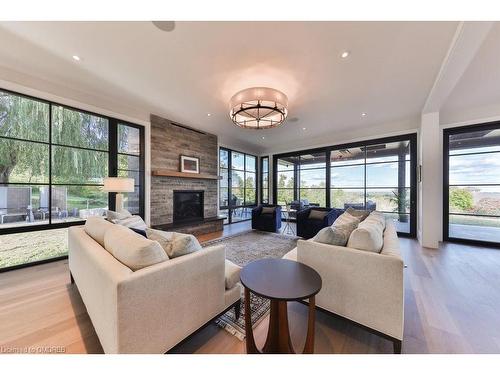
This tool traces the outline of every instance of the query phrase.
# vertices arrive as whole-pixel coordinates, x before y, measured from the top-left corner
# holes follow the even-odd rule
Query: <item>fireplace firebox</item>
[[[200,190],[174,190],[173,195],[173,221],[175,224],[189,222],[204,221],[204,191]]]

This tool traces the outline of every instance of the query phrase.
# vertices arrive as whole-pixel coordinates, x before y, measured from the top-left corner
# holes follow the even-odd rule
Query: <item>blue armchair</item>
[[[366,209],[365,206],[363,203],[344,203],[344,209],[353,208],[353,209],[362,210],[375,211],[376,209],[376,202],[374,202],[370,200],[369,199],[366,203]]]
[[[252,209],[252,229],[271,232],[277,232],[281,227],[281,206],[277,205],[270,205],[266,204],[264,205],[260,205]],[[264,207],[268,207],[273,208],[272,213],[262,213]]]
[[[297,214],[297,235],[306,239],[314,237],[321,229],[331,225],[345,210],[341,209],[324,208],[316,207],[312,207],[299,211]],[[322,219],[309,218],[311,210],[320,211],[327,213]]]

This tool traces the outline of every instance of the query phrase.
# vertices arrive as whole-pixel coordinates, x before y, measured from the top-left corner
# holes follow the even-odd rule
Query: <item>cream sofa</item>
[[[316,306],[335,314],[348,319],[374,331],[378,334],[394,342],[394,353],[400,353],[403,336],[404,316],[404,298],[403,275],[404,264],[399,251],[399,243],[395,227],[392,221],[387,220],[385,229],[383,233],[383,246],[380,253],[358,250],[351,248],[320,243],[309,240],[299,240],[296,248],[286,254],[284,258],[301,262],[315,269],[322,277],[323,285],[321,290],[316,297]]]
[[[226,290],[225,259],[225,249],[221,246],[213,247],[175,258],[134,271],[122,264],[85,232],[84,227],[70,227],[69,232],[69,266],[72,277],[77,286],[105,353],[165,353],[198,329],[233,306],[239,315],[241,285],[238,283],[230,289]]]

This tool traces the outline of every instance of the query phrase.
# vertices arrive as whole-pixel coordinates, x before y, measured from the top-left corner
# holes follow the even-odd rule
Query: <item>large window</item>
[[[123,123],[118,120],[6,91],[0,89],[0,234],[4,235],[13,233],[65,227],[80,223],[89,216],[102,215],[108,207],[114,208],[114,196],[102,191],[103,179],[108,176],[132,176],[136,182],[136,191],[125,196],[125,204],[133,213],[144,215],[144,130],[140,126]],[[0,269],[66,255],[67,246],[51,246],[42,252],[41,243],[49,243],[48,239],[43,240],[44,233],[28,235],[39,238],[38,242],[32,242],[16,254],[9,254],[10,262],[0,262]],[[2,237],[4,243],[8,242],[7,237]],[[52,230],[45,233],[51,237]]]
[[[295,201],[301,201],[303,205],[340,208],[354,207],[365,208],[384,212],[386,216],[394,219],[398,232],[415,236],[416,227],[415,218],[416,211],[415,207],[416,193],[415,185],[416,173],[416,135],[408,135],[345,145],[335,146],[319,149],[279,155],[275,155],[275,202],[281,205]]]
[[[261,171],[260,169],[261,177],[261,203],[265,204],[269,203],[269,158],[270,157],[266,156],[265,157],[261,157]]]
[[[219,204],[220,212],[227,217],[226,223],[231,223],[251,219],[251,207],[255,206],[257,202],[257,157],[255,156],[239,152],[224,148],[220,148],[219,155],[219,174],[223,177],[219,182]]]
[[[495,243],[500,244],[500,122],[481,125],[444,130],[444,226],[444,239],[476,242]]]

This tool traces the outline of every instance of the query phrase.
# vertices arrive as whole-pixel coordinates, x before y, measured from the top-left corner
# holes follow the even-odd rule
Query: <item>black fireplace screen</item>
[[[198,221],[204,219],[204,191],[194,191],[190,190],[188,191],[174,191],[174,197],[173,202],[174,206],[173,211],[173,222],[175,223],[191,221]]]

